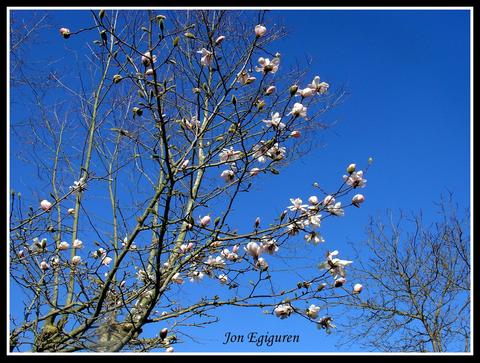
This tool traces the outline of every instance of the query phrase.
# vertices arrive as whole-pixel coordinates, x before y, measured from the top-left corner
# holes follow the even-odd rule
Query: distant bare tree
[[[344,326],[347,338],[342,344],[354,341],[379,351],[398,351],[437,352],[470,350],[470,257],[469,212],[460,210],[449,195],[438,203],[439,212],[437,221],[427,226],[421,211],[409,217],[402,211],[395,222],[393,212],[387,211],[387,222],[372,218],[367,228],[368,238],[363,244],[356,244],[356,259],[359,266],[350,269],[350,274],[363,281],[366,288],[364,292],[337,302],[348,309],[345,315],[348,320],[348,326]]]

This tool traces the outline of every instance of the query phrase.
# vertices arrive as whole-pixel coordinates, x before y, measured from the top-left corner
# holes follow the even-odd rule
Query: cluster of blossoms
[[[102,248],[99,248],[99,249],[93,252],[92,253],[92,257],[96,259],[100,259],[102,265],[107,266],[111,263],[112,259],[112,258],[107,256],[107,252]]]
[[[327,260],[318,265],[319,269],[324,269],[328,270],[335,280],[334,286],[337,287],[343,286],[346,281],[345,277],[346,275],[345,271],[345,267],[353,263],[353,261],[345,260],[340,259],[335,257],[339,253],[336,249],[335,251],[327,253]]]
[[[278,252],[279,248],[277,244],[276,245],[276,240],[271,238],[267,236],[262,236],[260,245],[253,241],[249,242],[244,249],[247,254],[253,257],[255,263],[255,267],[261,270],[267,270],[269,266],[267,262],[264,258],[259,256],[263,253],[266,253],[272,255],[277,252]]]
[[[320,207],[317,196],[311,196],[309,199],[309,205],[303,203],[301,198],[290,199],[292,205],[287,207],[291,212],[300,213],[300,218],[287,225],[287,233],[292,236],[298,234],[300,230],[305,230],[308,226],[311,230],[304,237],[307,242],[317,244],[325,242],[324,238],[315,230],[321,226],[321,214],[318,213]]]
[[[329,85],[328,83],[324,82],[320,82],[320,78],[319,76],[315,76],[313,80],[306,88],[302,89],[298,89],[296,93],[296,96],[300,96],[303,98],[305,98],[313,96],[316,94],[320,95],[324,94],[328,91]]]
[[[79,181],[74,181],[73,185],[68,188],[72,191],[82,191],[86,190],[86,185],[85,178],[83,177],[78,180]]]
[[[278,143],[276,143],[271,146],[262,139],[259,144],[254,145],[253,149],[254,153],[253,156],[257,161],[261,163],[266,163],[267,157],[271,159],[276,161],[281,160],[285,157],[286,151],[286,147],[280,147]]]

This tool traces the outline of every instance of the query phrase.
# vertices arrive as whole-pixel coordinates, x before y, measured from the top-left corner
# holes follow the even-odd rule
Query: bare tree
[[[343,343],[349,344],[354,341],[376,350],[393,352],[423,352],[470,351],[470,258],[469,211],[460,209],[453,201],[451,193],[447,199],[442,197],[437,206],[439,211],[432,224],[427,224],[421,212],[410,216],[401,211],[397,220],[391,211],[387,212],[385,219],[381,218],[372,219],[367,229],[368,237],[360,249],[356,244],[356,265],[350,272],[364,283],[366,291],[337,302],[348,309],[344,313],[348,324],[343,325],[344,335]]]
[[[341,183],[330,192],[314,184],[325,197],[311,196],[307,205],[298,197],[277,219],[265,223],[251,215],[252,229],[239,232],[231,215],[235,201],[263,177],[279,174],[284,166],[307,152],[316,133],[326,127],[320,117],[341,101],[344,93],[340,87],[335,91],[317,77],[306,79],[305,70],[297,69],[282,73],[282,56],[271,45],[286,33],[285,28],[270,26],[264,12],[202,11],[108,11],[92,12],[92,22],[81,29],[60,28],[59,41],[69,42],[79,35],[90,38],[85,48],[70,50],[69,71],[56,72],[55,65],[47,76],[56,86],[42,97],[31,97],[32,111],[24,121],[12,111],[12,128],[23,156],[39,170],[23,194],[12,191],[10,201],[10,271],[12,288],[26,296],[22,316],[11,316],[10,349],[14,351],[148,351],[161,348],[171,350],[174,343],[181,342],[182,327],[210,325],[219,319],[213,313],[220,306],[256,307],[283,319],[295,313],[327,330],[332,326],[330,316],[318,318],[318,306],[340,297],[334,290],[344,282],[345,268],[352,261],[336,259],[330,252],[321,272],[312,267],[308,278],[292,287],[275,278],[276,257],[291,249],[295,235],[301,235],[302,244],[316,245],[324,241],[317,229],[325,218],[343,216],[345,209],[363,202],[361,194],[341,204],[355,188],[365,187],[364,173],[351,164]],[[180,296],[181,285],[197,283],[217,285]],[[144,332],[145,325],[158,327],[154,335]],[[334,283],[323,282],[331,272]]]

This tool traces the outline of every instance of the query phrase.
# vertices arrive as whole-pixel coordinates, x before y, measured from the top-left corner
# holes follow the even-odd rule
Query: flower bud
[[[362,285],[357,283],[358,284],[355,284],[353,289],[354,293],[360,293],[362,291],[363,287]]]
[[[68,39],[69,38],[71,34],[69,29],[63,27],[59,29],[60,34],[66,39]]]
[[[73,265],[76,265],[80,263],[81,261],[81,257],[77,255],[75,256],[73,256],[71,261]]]
[[[260,170],[259,168],[255,167],[251,169],[250,172],[250,176],[255,176],[259,174]]]
[[[145,73],[148,77],[149,76],[153,75],[154,72],[152,68],[148,68]]]
[[[200,221],[201,226],[204,227],[208,225],[211,221],[211,217],[209,215],[205,215],[207,216],[202,217]]]
[[[265,35],[267,30],[265,26],[260,25],[256,25],[255,28],[255,34],[257,38],[261,37]]]
[[[48,264],[46,261],[42,261],[39,266],[42,271],[44,271],[48,270],[50,266]]]
[[[42,200],[40,204],[42,210],[45,211],[50,211],[51,207],[52,207],[52,203],[51,203],[47,200]]]
[[[215,45],[217,46],[221,45],[221,44],[225,38],[226,37],[222,35],[218,37],[215,41]]]
[[[291,132],[290,137],[297,138],[301,137],[301,132],[296,130],[295,130]]]
[[[133,106],[132,111],[134,114],[135,115],[140,116],[144,113],[143,112],[140,108],[136,107],[134,107]]]
[[[122,76],[118,74],[114,75],[112,79],[113,79],[113,83],[117,84],[118,83],[122,80]]]
[[[20,250],[17,254],[17,255],[19,258],[23,258],[25,255],[24,251],[22,250]]]
[[[351,174],[355,171],[356,167],[356,164],[352,164],[354,163],[350,164],[347,168],[347,173]]]
[[[61,250],[67,250],[70,246],[67,242],[63,241],[58,245],[58,249]]]
[[[343,285],[346,281],[346,279],[342,277],[337,279],[336,278],[334,285],[335,287],[339,287],[343,286]]]
[[[335,204],[335,198],[333,196],[329,195],[328,195],[324,198],[323,203],[323,205],[328,206],[326,205],[331,205]]]
[[[352,199],[352,204],[357,207],[360,207],[360,204],[364,202],[365,198],[362,194],[356,194]]]
[[[312,205],[317,205],[319,203],[318,198],[317,196],[310,196],[308,200],[308,202]]]
[[[81,240],[75,239],[73,243],[73,248],[78,249],[84,248],[83,247],[83,242]]]
[[[168,329],[167,328],[163,328],[160,332],[160,337],[162,340],[165,339],[168,333]]]
[[[73,208],[69,208],[67,211],[67,212],[69,215],[73,215],[75,213],[75,209]]]
[[[273,86],[269,86],[265,91],[265,95],[270,95],[276,91],[276,87],[272,85]]]
[[[298,85],[292,85],[290,88],[290,95],[293,96],[295,95],[298,90]]]
[[[168,353],[173,353],[174,352],[174,348],[171,346],[165,349],[167,350],[164,350]]]

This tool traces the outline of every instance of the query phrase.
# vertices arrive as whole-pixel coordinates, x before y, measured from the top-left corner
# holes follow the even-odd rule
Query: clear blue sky
[[[351,93],[343,104],[325,116],[325,121],[338,121],[335,127],[323,133],[320,140],[323,146],[316,148],[307,156],[291,165],[279,175],[265,178],[251,195],[241,197],[236,207],[239,228],[250,226],[253,220],[242,220],[241,211],[253,206],[263,221],[276,217],[288,204],[291,197],[308,198],[315,190],[309,186],[315,181],[329,189],[338,186],[346,166],[353,162],[365,167],[368,158],[372,155],[374,162],[367,175],[368,185],[363,191],[367,200],[359,210],[348,209],[344,218],[325,221],[321,231],[328,243],[318,247],[315,253],[319,260],[326,250],[339,249],[342,257],[348,258],[350,248],[346,242],[360,243],[365,237],[364,230],[369,216],[377,215],[386,209],[414,211],[422,209],[428,221],[434,210],[432,203],[448,190],[454,192],[455,200],[466,208],[470,203],[470,16],[467,10],[393,10],[329,10],[285,11],[275,10],[268,14],[267,25],[278,19],[287,26],[290,35],[276,44],[282,56],[282,68],[295,60],[303,61],[307,55],[312,57],[311,78],[318,74],[334,88],[344,84]],[[221,345],[226,330],[245,335],[249,331],[300,334],[301,343],[293,345],[277,345],[260,351],[335,351],[336,334],[328,335],[296,317],[283,320],[263,315],[257,310],[225,309],[220,322],[205,329],[190,332],[201,344],[187,341],[175,350],[180,351],[256,351],[250,344]],[[58,38],[58,27],[65,26],[75,29],[91,23],[89,12],[53,12],[54,28],[41,36],[56,38],[36,50],[53,57],[61,54],[63,45]],[[27,167],[12,160],[11,186],[18,191],[27,190],[29,176]],[[352,346],[346,350],[359,351],[358,347]],[[292,276],[292,282],[299,278]]]

